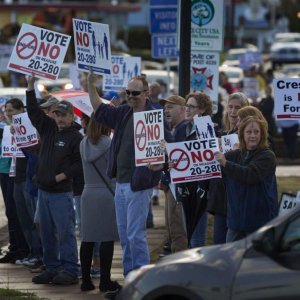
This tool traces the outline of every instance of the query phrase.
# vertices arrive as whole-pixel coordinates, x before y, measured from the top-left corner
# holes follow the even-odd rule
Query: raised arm
[[[95,112],[101,103],[102,105],[102,100],[97,91],[97,83],[99,80],[99,76],[92,73],[89,73],[87,79],[88,87],[88,91],[90,98],[91,104],[94,110]]]

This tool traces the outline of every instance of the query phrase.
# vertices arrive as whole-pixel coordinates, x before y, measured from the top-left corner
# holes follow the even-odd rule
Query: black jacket
[[[40,189],[53,193],[72,192],[72,178],[80,175],[81,167],[81,160],[79,146],[82,136],[75,127],[70,127],[59,131],[55,121],[51,118],[44,114],[37,104],[35,93],[34,91],[26,91],[26,103],[29,117],[33,125],[37,130],[40,136],[41,144],[40,157],[38,165],[37,178],[37,182]],[[68,178],[58,183],[55,180],[55,176],[63,172]]]

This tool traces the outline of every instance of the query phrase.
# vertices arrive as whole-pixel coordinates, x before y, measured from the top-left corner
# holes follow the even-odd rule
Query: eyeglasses
[[[189,105],[184,106],[187,108],[185,109],[194,109],[199,108],[199,106]]]
[[[126,92],[127,96],[131,96],[130,95],[134,96],[138,96],[145,91],[131,91],[126,89]]]

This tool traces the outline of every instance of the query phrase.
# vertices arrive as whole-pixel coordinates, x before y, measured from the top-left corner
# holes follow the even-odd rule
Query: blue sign
[[[177,25],[177,7],[168,6],[165,6],[161,7],[151,7],[150,10],[150,33],[176,33]]]
[[[176,42],[177,37],[176,34],[159,34],[155,35],[152,35],[152,57],[155,58],[176,58],[178,55],[177,47]]]

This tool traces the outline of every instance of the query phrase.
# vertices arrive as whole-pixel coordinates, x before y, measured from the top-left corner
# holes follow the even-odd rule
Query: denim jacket
[[[95,113],[95,119],[99,122],[114,130],[114,134],[111,145],[109,155],[107,174],[110,178],[115,178],[117,173],[117,158],[119,151],[121,142],[125,127],[128,121],[133,113],[133,109],[129,106],[127,104],[116,107],[106,104],[102,103],[98,108]],[[152,188],[157,185],[160,179],[161,175],[161,171],[150,171],[147,167],[143,166],[137,167],[134,165],[132,166],[133,170],[131,180],[131,189],[134,191],[138,191],[147,189]],[[164,131],[165,139],[169,142],[173,140],[167,124],[165,122]],[[146,110],[155,110],[148,99],[146,105]]]

